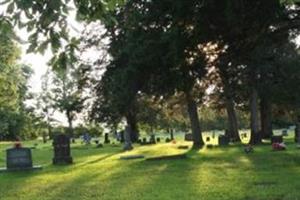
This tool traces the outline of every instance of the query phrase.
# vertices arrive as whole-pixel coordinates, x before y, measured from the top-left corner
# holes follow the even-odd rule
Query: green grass
[[[43,170],[31,172],[0,173],[0,200],[88,200],[92,199],[107,200],[142,200],[166,199],[175,200],[195,199],[212,200],[224,199],[233,200],[293,200],[300,199],[300,152],[292,142],[288,143],[288,151],[272,152],[269,145],[256,146],[253,154],[244,154],[242,145],[234,145],[224,148],[203,149],[199,151],[177,149],[178,145],[183,144],[191,145],[191,143],[179,142],[175,144],[168,144],[162,143],[157,145],[137,147],[132,152],[124,153],[120,151],[121,147],[114,147],[107,145],[102,149],[96,149],[93,145],[88,147],[78,144],[72,147],[72,153],[75,164],[67,166],[55,166],[51,165],[52,151],[50,144],[46,145],[39,144],[38,148],[33,151],[34,164],[43,165]],[[180,154],[178,153],[187,153],[188,157],[186,160],[155,161],[135,160],[119,160],[120,155],[133,154],[143,154],[148,157],[153,156]],[[5,166],[5,149],[12,145],[8,143],[0,143],[0,166]],[[24,144],[31,147],[33,142]]]

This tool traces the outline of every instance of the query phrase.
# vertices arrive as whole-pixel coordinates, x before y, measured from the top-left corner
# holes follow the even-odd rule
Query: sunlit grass
[[[38,144],[37,149],[32,150],[33,154],[34,164],[43,165],[43,170],[32,172],[0,173],[0,200],[7,200],[80,200],[97,199],[101,200],[114,199],[139,199],[151,200],[156,199],[201,199],[210,200],[221,199],[262,200],[283,199],[290,200],[299,199],[300,177],[300,152],[290,138],[286,139],[288,147],[288,151],[276,152],[271,151],[270,145],[255,146],[253,154],[245,154],[242,145],[235,144],[228,147],[217,147],[210,149],[204,148],[199,151],[190,149],[184,150],[177,149],[179,145],[187,145],[191,147],[192,143],[179,140],[174,144],[161,142],[160,144],[144,146],[136,145],[133,151],[124,153],[121,146],[115,147],[108,145],[98,149],[94,145],[88,146],[77,144],[72,146],[73,165],[65,166],[53,166],[51,162],[53,154],[50,144]],[[177,160],[148,161],[144,159],[130,160],[119,160],[120,156],[141,154],[147,157],[181,154],[187,152],[187,159]],[[5,149],[12,145],[11,143],[0,143],[0,166],[5,166]],[[36,141],[24,144],[31,147]]]

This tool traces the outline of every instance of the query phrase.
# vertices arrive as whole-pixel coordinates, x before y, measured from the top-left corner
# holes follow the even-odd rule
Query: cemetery
[[[96,148],[97,144],[93,143],[87,146],[78,142],[72,144],[63,136],[58,135],[53,143],[49,142],[45,144],[40,141],[30,141],[22,142],[22,148],[27,150],[37,142],[37,148],[31,150],[32,161],[24,170],[10,171],[0,173],[0,189],[1,199],[10,200],[20,199],[24,200],[41,199],[79,199],[153,199],[154,196],[163,197],[159,199],[189,199],[194,196],[200,196],[204,199],[289,199],[298,198],[300,184],[298,180],[300,165],[299,153],[290,130],[287,136],[282,137],[287,145],[287,150],[278,152],[272,151],[272,144],[267,144],[253,147],[254,151],[248,154],[244,152],[244,145],[236,145],[230,144],[226,146],[214,143],[214,148],[210,149],[205,146],[200,150],[191,149],[192,142],[184,140],[184,134],[175,134],[176,143],[168,142],[161,142],[157,144],[147,145],[134,144],[134,149],[130,151],[122,151],[123,144],[116,141],[117,148],[110,144],[104,144],[102,149]],[[13,147],[14,142],[0,142],[0,167],[6,166],[6,149]],[[27,170],[33,162],[43,168],[39,170]],[[212,131],[204,134],[205,138],[213,136]],[[105,137],[99,138],[100,143],[105,142]],[[160,135],[161,139],[169,135]],[[58,160],[64,162],[57,165]],[[62,146],[57,147],[58,143]],[[214,133],[214,137],[218,134]]]
[[[0,0],[0,200],[296,200],[300,198],[300,0]]]

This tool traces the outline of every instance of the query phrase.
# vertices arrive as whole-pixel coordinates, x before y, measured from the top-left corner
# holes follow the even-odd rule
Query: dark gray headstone
[[[7,163],[7,169],[22,169],[31,168],[33,167],[32,160],[31,149],[29,148],[12,148],[6,150],[7,156],[6,165]]]
[[[71,164],[73,161],[70,150],[70,139],[67,135],[61,134],[60,135],[56,135],[53,142],[54,152],[53,164],[55,165],[58,164]]]
[[[281,136],[272,136],[271,138],[271,142],[272,144],[277,143],[282,143],[283,141],[283,137]]]
[[[18,148],[14,148],[8,149],[6,151],[6,163],[7,167],[5,168],[0,168],[0,172],[20,171],[25,170],[38,170],[43,168],[40,166],[33,166],[31,150],[30,148],[26,148],[16,147]]]
[[[150,139],[149,143],[152,144],[156,144],[156,142],[155,135],[151,135],[150,138]]]
[[[109,138],[109,134],[107,133],[105,133],[104,138],[104,142],[105,144],[109,144],[110,142]]]
[[[286,129],[282,130],[282,136],[288,136],[288,131],[289,130]]]
[[[228,137],[224,135],[220,135],[218,138],[218,142],[219,146],[227,146],[229,143],[229,137]]]

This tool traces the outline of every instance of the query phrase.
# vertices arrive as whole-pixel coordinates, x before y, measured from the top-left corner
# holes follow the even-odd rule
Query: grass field
[[[174,200],[186,200],[191,199],[216,200],[220,199],[237,200],[295,200],[300,199],[300,152],[290,139],[288,143],[288,150],[280,152],[272,152],[269,144],[255,147],[255,152],[251,154],[244,154],[242,145],[232,145],[228,147],[208,149],[204,148],[199,151],[177,149],[178,145],[183,144],[191,145],[191,143],[181,142],[174,144],[163,143],[149,146],[136,146],[132,152],[126,153],[121,153],[121,147],[115,147],[108,145],[101,149],[97,149],[93,146],[86,146],[79,144],[72,146],[72,154],[75,164],[67,166],[53,166],[51,162],[53,153],[50,144],[44,145],[40,143],[33,153],[34,164],[43,165],[43,170],[31,172],[0,173],[0,200],[88,200],[92,199],[101,200],[141,200],[167,199]],[[147,157],[163,155],[181,154],[186,153],[188,159],[180,160],[158,161],[147,161],[143,159],[135,160],[119,160],[120,155],[133,154],[142,154]],[[0,166],[5,166],[5,149],[12,145],[8,143],[0,143]],[[24,146],[32,146],[34,142],[27,142]]]

